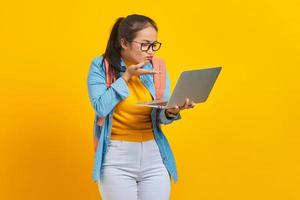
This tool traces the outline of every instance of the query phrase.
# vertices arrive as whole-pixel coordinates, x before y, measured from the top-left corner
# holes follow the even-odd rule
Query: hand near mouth
[[[122,76],[123,79],[127,82],[129,81],[132,76],[139,76],[145,74],[156,74],[160,72],[154,70],[150,70],[142,69],[143,66],[149,63],[149,61],[144,61],[135,65],[128,66],[126,70]]]

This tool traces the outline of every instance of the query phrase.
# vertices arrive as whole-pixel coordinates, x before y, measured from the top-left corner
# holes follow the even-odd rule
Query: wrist
[[[131,77],[127,76],[128,75],[124,73],[124,74],[122,75],[123,81],[124,79],[127,84],[128,82],[130,78]]]
[[[165,110],[165,114],[168,118],[172,118],[176,117],[178,113],[175,114],[175,113],[168,112],[168,110]]]

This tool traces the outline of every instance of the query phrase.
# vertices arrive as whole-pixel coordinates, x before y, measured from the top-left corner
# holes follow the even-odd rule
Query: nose
[[[154,52],[151,47],[150,49],[149,47],[149,51],[148,49],[147,54],[150,56],[152,56]]]

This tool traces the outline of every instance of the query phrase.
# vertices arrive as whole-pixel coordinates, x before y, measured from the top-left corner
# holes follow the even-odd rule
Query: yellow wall
[[[159,27],[159,39],[164,45],[157,55],[164,58],[170,72],[173,88],[176,80],[182,70],[208,67],[222,65],[223,69],[207,102],[199,105],[194,109],[182,112],[182,120],[164,128],[175,153],[179,174],[179,184],[172,184],[171,200],[185,200],[203,199],[207,200],[300,199],[299,118],[299,86],[300,12],[300,2],[295,0],[275,1],[265,0],[237,1],[159,1],[56,1],[21,1],[2,4],[0,8],[1,31],[0,88],[1,95],[0,102],[0,199],[6,200],[17,199],[29,200],[38,199],[85,200],[100,199],[96,185],[92,181],[91,176],[93,157],[92,125],[94,113],[88,99],[86,82],[87,74],[91,60],[104,51],[111,27],[117,17],[134,13],[145,14],[155,19]]]

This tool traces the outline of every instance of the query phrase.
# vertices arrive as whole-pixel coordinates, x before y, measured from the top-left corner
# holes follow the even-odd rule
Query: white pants
[[[104,159],[102,174],[98,183],[99,191],[103,200],[169,200],[170,190],[170,177],[168,172],[163,163],[156,141],[154,139],[149,141],[139,142],[132,142],[117,140],[110,140],[108,146],[107,153]]]

